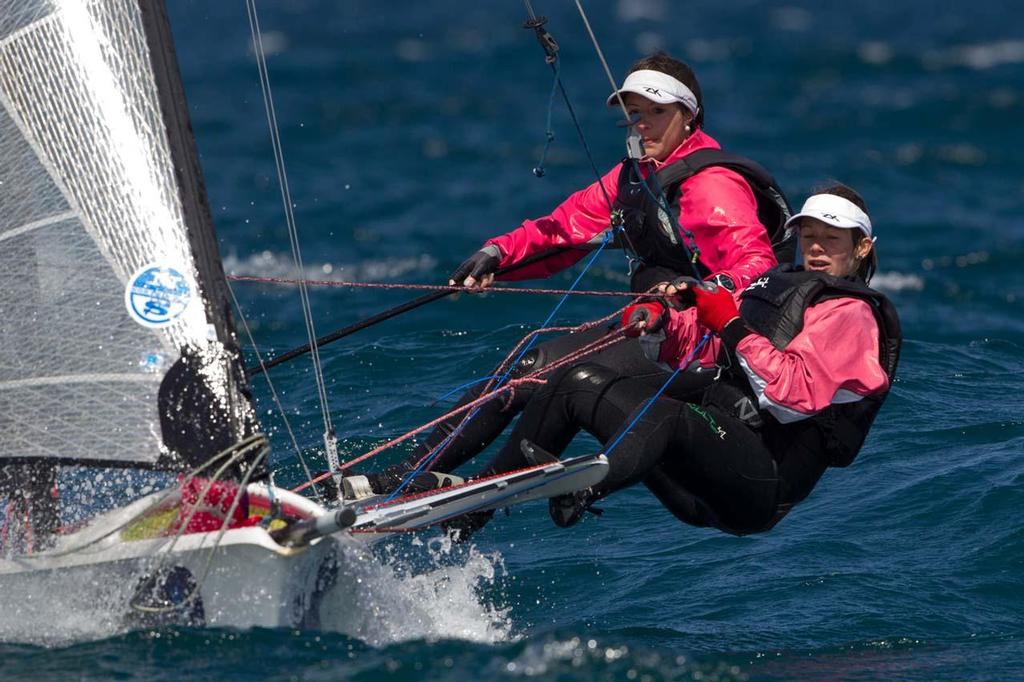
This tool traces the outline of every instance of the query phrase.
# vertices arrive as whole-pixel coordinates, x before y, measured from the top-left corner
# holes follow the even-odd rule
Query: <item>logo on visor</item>
[[[833,220],[838,220],[838,216],[837,216],[833,214],[826,213],[822,213],[823,217]]]
[[[645,87],[645,91],[652,94],[659,96],[661,96],[660,90],[656,88],[650,87]]]

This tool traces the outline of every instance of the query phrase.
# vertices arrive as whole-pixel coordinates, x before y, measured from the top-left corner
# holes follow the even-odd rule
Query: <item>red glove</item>
[[[712,290],[699,286],[693,288],[698,319],[704,326],[716,333],[720,334],[723,328],[731,321],[740,316],[732,296],[728,290],[723,287],[716,287]]]
[[[659,302],[653,301],[649,302],[632,304],[624,309],[621,319],[621,325],[626,331],[626,337],[637,337],[644,333],[652,333],[658,331],[663,326],[667,312],[665,306]]]

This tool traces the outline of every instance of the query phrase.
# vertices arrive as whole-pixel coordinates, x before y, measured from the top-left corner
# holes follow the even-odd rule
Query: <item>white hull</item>
[[[0,560],[0,591],[3,607],[0,611],[0,640],[41,641],[107,635],[141,626],[181,622],[218,627],[317,627],[319,618],[319,603],[325,591],[332,588],[340,559],[337,542],[325,537],[299,549],[280,547],[261,526],[227,530],[214,549],[217,532],[181,535],[171,548],[172,537],[125,541],[119,532],[82,547],[152,505],[151,497],[95,520],[77,532],[65,536],[50,554]],[[177,567],[178,606],[149,611],[136,595],[141,582],[159,572],[163,576]],[[292,510],[312,517],[324,513],[322,508],[306,499],[279,489],[275,494]],[[265,497],[265,486],[252,486],[249,494]],[[184,600],[179,596],[190,593],[198,583],[198,596]],[[193,583],[179,578],[191,575]]]

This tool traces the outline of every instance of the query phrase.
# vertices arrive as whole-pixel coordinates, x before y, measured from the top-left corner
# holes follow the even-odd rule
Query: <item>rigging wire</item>
[[[550,35],[543,27],[547,19],[536,15],[529,0],[524,0],[528,14],[530,18],[524,27],[533,29],[536,33],[539,41],[546,54],[545,60],[550,66],[554,73],[554,79],[565,103],[584,151],[610,212],[614,211],[613,203],[602,181],[602,176],[597,166],[583,130],[559,72],[559,66],[558,45]]]
[[[384,443],[365,453],[349,460],[341,466],[347,469],[387,450],[430,428],[437,426],[446,420],[475,408],[500,396],[513,393],[517,386],[532,383],[545,383],[546,379],[540,377],[557,369],[573,363],[590,354],[600,352],[624,340],[626,335],[623,329],[609,333],[601,339],[587,344],[579,349],[559,359],[530,372],[521,377],[511,379],[503,386],[485,392],[472,401],[463,404],[436,418]],[[620,308],[606,317],[571,328],[555,327],[535,330],[527,335],[500,366],[503,368],[520,347],[530,339],[542,333],[583,331],[606,323],[619,316],[624,308]],[[302,484],[291,490],[296,493],[327,478],[330,474],[326,473],[317,476],[312,482]]]
[[[274,154],[275,164],[279,182],[294,263],[299,275],[304,272],[292,202],[269,77],[256,8],[254,0],[246,0],[246,4],[265,108]],[[335,433],[330,414],[328,398],[318,349],[315,341],[317,337],[314,326],[308,292],[305,284],[299,284],[300,296],[305,324],[311,350],[311,356],[324,427],[324,441],[329,469],[337,473],[339,464]],[[340,472],[334,477],[340,491]]]
[[[629,121],[630,117],[617,84],[601,49],[600,45],[592,28],[586,13],[579,0],[575,0],[576,6],[580,14],[587,32],[593,44],[599,59],[625,118]]]
[[[557,57],[552,64],[554,71],[554,77],[548,100],[545,130],[545,143],[538,164],[533,170],[534,175],[539,178],[543,177],[547,173],[544,167],[552,143],[555,139],[555,135],[552,127],[552,119],[555,97],[559,80],[558,67],[559,63]]]
[[[168,488],[139,511],[92,538],[84,541],[80,544],[58,550],[54,549],[18,557],[18,559],[28,561],[67,556],[80,552],[99,543],[131,525],[173,498],[193,479],[217,462],[225,458],[229,458],[226,464],[214,474],[214,480],[219,479],[221,471],[245,458],[254,449],[266,450],[268,446],[266,434],[255,434],[231,445],[208,459],[200,465],[186,473],[177,484]]]
[[[546,61],[553,69],[555,82],[560,91],[596,179],[610,214],[610,228],[605,234],[600,245],[586,264],[568,290],[574,290],[580,281],[612,238],[620,234],[633,256],[627,255],[631,273],[637,253],[625,231],[621,211],[616,210],[590,149],[558,69],[558,45],[544,28],[546,18],[537,16],[529,0],[523,0],[530,20],[524,26],[534,30],[546,56]],[[388,500],[394,499],[405,489],[418,474],[429,469],[431,465],[474,417],[479,413],[479,409],[475,409],[462,419],[457,427],[450,433],[409,472],[398,487],[389,495]],[[501,387],[518,362],[533,346],[538,337],[534,337],[526,345],[497,382],[496,387]],[[569,297],[566,293],[553,309],[541,327],[546,327]],[[613,91],[617,89],[598,46],[599,54],[612,83]],[[628,114],[620,96],[623,112]],[[582,10],[577,0],[577,6]]]
[[[250,345],[256,354],[257,361],[266,376],[272,398],[283,421],[286,430],[304,472],[307,480],[312,480],[313,476],[304,457],[288,418],[275,387],[266,370],[264,360],[256,344],[245,316],[232,288],[229,282],[228,289],[235,307],[239,314],[239,318],[242,323],[243,328]],[[314,494],[318,501],[323,502],[318,488],[314,488]],[[273,485],[269,485],[268,489],[273,490]]]
[[[662,394],[683,369],[687,367],[700,350],[708,341],[712,335],[712,332],[707,332],[690,352],[685,357],[657,391],[650,397],[639,412],[609,445],[604,448],[603,453],[607,456],[615,449],[620,442],[629,432],[632,428]]]

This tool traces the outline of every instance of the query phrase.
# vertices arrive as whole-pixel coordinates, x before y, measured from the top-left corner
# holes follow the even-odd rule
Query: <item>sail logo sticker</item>
[[[125,291],[125,303],[131,317],[140,324],[147,327],[163,327],[169,325],[184,312],[193,299],[193,288],[186,277],[178,269],[154,263],[139,268],[129,279]]]

